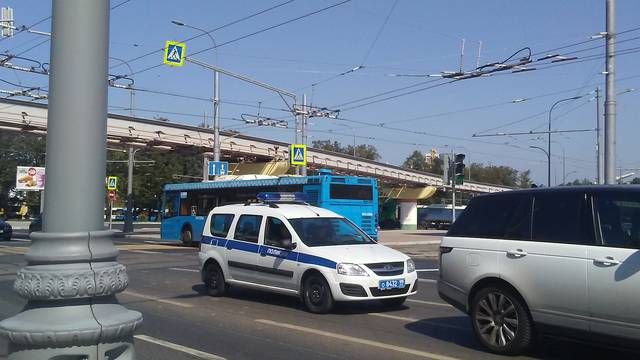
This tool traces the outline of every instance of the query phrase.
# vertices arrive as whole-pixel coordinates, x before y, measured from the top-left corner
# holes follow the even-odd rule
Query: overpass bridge
[[[109,113],[108,118],[108,143],[160,151],[185,151],[196,154],[210,155],[214,140],[214,130],[194,126],[175,123],[169,121],[155,120]],[[308,164],[310,168],[329,168],[339,173],[346,173],[355,175],[376,177],[384,186],[407,187],[443,187],[443,182],[441,176],[343,154],[312,148],[307,151]],[[3,98],[0,102],[0,130],[18,131],[46,136],[48,113],[48,105],[39,103]],[[221,152],[223,156],[248,157],[261,161],[288,159],[288,143],[221,130]],[[457,186],[457,190],[478,193],[487,193],[504,191],[512,188],[502,186],[466,181],[464,185]],[[410,213],[415,209],[415,200],[407,204]]]

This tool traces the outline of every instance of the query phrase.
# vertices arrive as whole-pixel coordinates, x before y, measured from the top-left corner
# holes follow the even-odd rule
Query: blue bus
[[[249,179],[221,180],[206,182],[166,184],[163,189],[163,211],[161,225],[161,239],[166,240],[178,240],[188,245],[200,240],[205,220],[210,210],[217,206],[240,203],[256,199],[257,194],[263,192],[304,192],[310,204],[333,211],[349,219],[374,239],[377,239],[378,194],[376,180],[372,178],[340,175],[334,175],[323,171],[319,175],[309,176],[287,176]]]

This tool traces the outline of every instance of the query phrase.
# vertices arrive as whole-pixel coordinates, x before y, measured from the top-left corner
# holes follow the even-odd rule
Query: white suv
[[[599,186],[522,190],[475,197],[452,226],[441,242],[439,293],[442,298],[470,315],[473,329],[480,342],[495,353],[517,354],[529,346],[535,333],[548,332],[563,336],[586,338],[593,342],[614,342],[637,346],[640,336],[640,186]]]
[[[223,296],[227,285],[237,285],[301,297],[309,310],[316,313],[325,313],[331,310],[335,301],[356,301],[376,299],[389,306],[401,306],[408,295],[414,295],[417,291],[417,276],[413,261],[406,255],[377,243],[347,219],[331,211],[302,203],[282,202],[272,202],[221,206],[213,209],[205,223],[199,256],[202,278],[211,296]]]

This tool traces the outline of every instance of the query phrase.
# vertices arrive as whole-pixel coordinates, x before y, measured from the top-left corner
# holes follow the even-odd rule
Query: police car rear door
[[[256,267],[259,247],[258,241],[263,217],[259,215],[243,214],[239,218],[234,229],[234,233],[232,239],[228,240],[225,247],[228,268],[232,278],[236,280],[254,283],[258,283]]]

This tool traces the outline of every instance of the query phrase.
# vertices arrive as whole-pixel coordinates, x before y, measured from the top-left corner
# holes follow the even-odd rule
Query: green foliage
[[[513,168],[506,166],[497,166],[491,165],[487,166],[477,163],[472,163],[465,166],[465,180],[477,181],[478,182],[515,187],[527,188],[531,187],[530,170],[526,170],[521,172]],[[412,154],[406,158],[402,166],[413,170],[422,171],[434,174],[443,174],[443,160],[440,158],[436,158],[432,161],[428,162],[426,157],[418,150],[414,150]]]
[[[630,183],[633,184],[640,184],[640,178],[638,177],[634,177],[631,181]]]
[[[313,148],[325,150],[344,154],[353,155],[354,153],[354,149],[353,145],[344,146],[337,141],[325,140],[314,140],[311,145]],[[371,160],[377,160],[381,158],[376,147],[371,145],[365,144],[359,144],[355,146],[355,156]]]
[[[593,181],[585,178],[583,179],[577,179],[573,181],[562,185],[570,186],[583,185],[593,185],[594,183]]]
[[[46,147],[46,143],[44,139],[36,136],[11,132],[0,132],[0,173],[0,208],[8,209],[12,205],[16,205],[17,199],[8,199],[9,192],[15,188],[16,174],[17,166],[44,166]],[[25,193],[24,200],[29,207],[39,207],[40,199],[38,192],[32,191]]]
[[[439,157],[434,159],[430,162],[427,162],[427,158],[419,150],[415,150],[409,157],[407,157],[402,166],[413,170],[426,172],[434,174],[443,174],[443,160]]]

